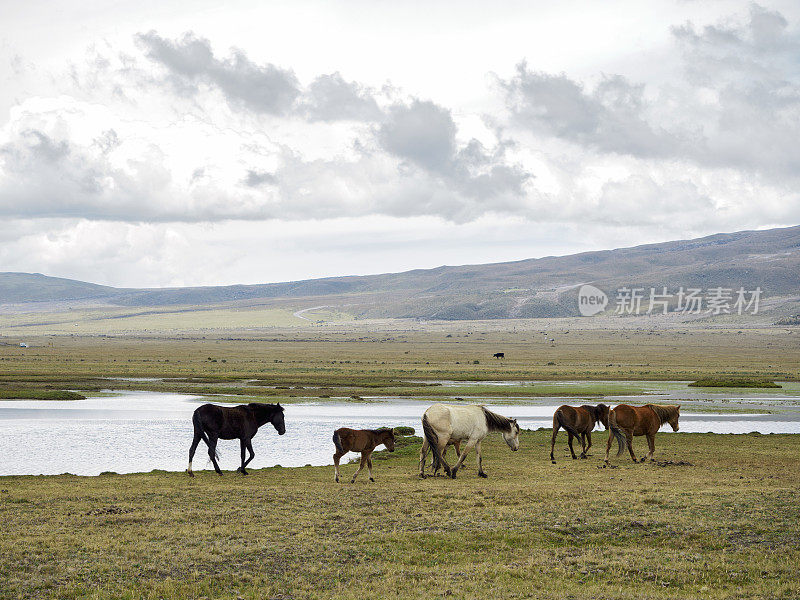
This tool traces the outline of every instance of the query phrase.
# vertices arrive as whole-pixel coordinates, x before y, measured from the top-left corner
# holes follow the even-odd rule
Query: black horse
[[[245,466],[255,457],[251,442],[261,425],[272,423],[279,435],[285,434],[284,408],[277,404],[251,403],[232,407],[222,407],[212,404],[204,404],[195,410],[192,419],[194,430],[194,438],[189,451],[189,462],[187,473],[193,477],[192,460],[197,447],[201,439],[208,445],[208,453],[217,474],[222,475],[217,460],[216,446],[218,439],[239,439],[241,447],[241,466],[236,470],[246,475]],[[251,454],[245,461],[245,450]]]

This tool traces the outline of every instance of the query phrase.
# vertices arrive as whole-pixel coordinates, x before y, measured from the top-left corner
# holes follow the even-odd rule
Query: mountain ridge
[[[632,285],[645,288],[712,287],[716,286],[751,289],[761,287],[765,294],[773,296],[800,294],[800,226],[722,233],[703,237],[612,249],[497,263],[448,266],[371,275],[350,275],[274,283],[160,288],[118,288],[35,273],[0,272],[0,304],[88,301],[126,307],[143,306],[198,305],[262,299],[334,298],[339,304],[345,296],[371,296],[376,301],[356,303],[354,311],[359,317],[417,317],[449,319],[566,316],[575,313],[577,290],[568,289],[589,282],[606,291]]]

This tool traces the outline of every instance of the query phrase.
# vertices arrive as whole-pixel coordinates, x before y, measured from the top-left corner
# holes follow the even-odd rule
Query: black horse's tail
[[[193,425],[196,432],[200,435],[202,439],[206,444],[210,449],[210,442],[208,437],[202,425],[199,414],[195,411],[192,418]],[[215,458],[219,461],[219,456],[218,452],[215,447],[214,454],[215,452]]]
[[[571,425],[567,423],[560,409],[556,411],[556,419],[559,425],[564,429],[571,435],[577,438],[580,442],[580,433]]]
[[[617,456],[622,455],[628,447],[627,439],[623,431],[617,426],[615,414],[612,410],[609,414],[608,424],[609,422],[609,429],[611,433],[615,438],[618,444],[618,449]]]
[[[422,422],[424,437],[428,444],[433,456],[433,467],[434,471],[438,470],[440,465],[444,464],[444,462],[438,447],[438,436],[433,428],[430,424],[427,415],[423,415]]]
[[[345,452],[341,443],[341,440],[338,431],[335,431],[333,435],[333,442],[337,450],[337,453],[342,454],[346,453]]]

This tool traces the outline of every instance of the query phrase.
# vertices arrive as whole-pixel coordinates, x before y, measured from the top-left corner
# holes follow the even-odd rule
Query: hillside
[[[270,300],[298,301],[296,307],[323,305],[343,308],[356,318],[397,317],[451,319],[523,318],[568,316],[577,314],[576,296],[579,285],[588,282],[612,295],[622,286],[676,290],[681,286],[708,289],[717,286],[750,290],[760,287],[766,297],[800,295],[800,226],[788,228],[718,234],[702,238],[562,256],[482,265],[454,266],[370,276],[346,276],[274,284],[150,289],[121,289],[35,274],[0,273],[0,304],[83,301],[121,307],[200,306]]]

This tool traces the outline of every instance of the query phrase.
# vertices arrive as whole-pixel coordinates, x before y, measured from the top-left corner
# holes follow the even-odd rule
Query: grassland
[[[284,386],[350,385],[365,392],[411,380],[451,380],[479,382],[485,380],[696,380],[707,377],[750,377],[781,381],[800,380],[799,332],[783,328],[740,330],[690,328],[658,330],[548,329],[543,333],[544,323],[512,322],[474,322],[457,324],[437,323],[423,326],[406,323],[384,323],[374,329],[361,325],[291,329],[271,328],[256,332],[236,331],[228,334],[104,336],[38,336],[22,338],[0,335],[0,372],[5,378],[34,379],[41,385],[84,379],[115,377],[198,378],[191,385],[212,381],[222,384],[233,379],[256,379]],[[505,360],[492,359],[493,352],[505,351]],[[18,348],[18,341],[29,343],[29,348]]]
[[[416,478],[416,442],[375,463],[377,483],[333,484],[331,467],[275,468],[254,471],[247,477],[228,472],[221,478],[206,470],[192,480],[181,473],[157,472],[131,475],[20,477],[0,477],[0,555],[0,598],[220,598],[590,598],[797,598],[800,590],[795,568],[800,557],[800,507],[798,503],[800,436],[668,434],[657,437],[657,464],[636,465],[618,458],[615,468],[602,468],[600,447],[588,460],[569,461],[564,440],[557,447],[558,465],[549,465],[547,432],[524,433],[520,451],[512,454],[497,437],[483,447],[488,480],[477,479],[472,461],[458,479]]]
[[[30,389],[17,390],[13,389],[0,388],[0,399],[25,400],[81,400],[87,398],[83,394],[62,390],[52,390]]]
[[[780,388],[781,386],[770,380],[758,378],[724,377],[726,378],[704,378],[689,384],[689,386],[696,387],[716,387],[739,388]]]

